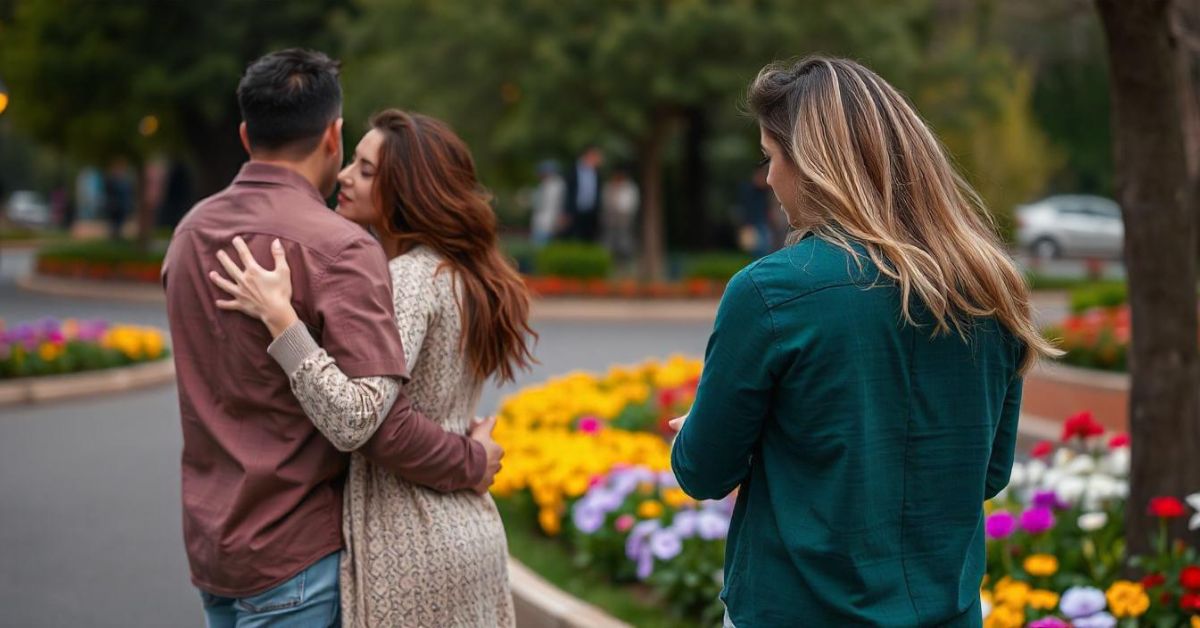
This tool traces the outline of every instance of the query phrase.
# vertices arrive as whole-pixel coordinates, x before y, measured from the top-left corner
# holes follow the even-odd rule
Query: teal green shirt
[[[917,327],[903,323],[899,288],[879,276],[876,267],[863,255],[861,271],[850,253],[818,237],[810,237],[743,268],[730,282],[720,304],[694,406],[672,449],[672,467],[683,490],[697,499],[718,499],[739,487],[726,553],[724,599],[732,622],[740,628],[779,626],[981,626],[979,591],[985,565],[982,503],[1006,486],[1013,461],[1022,381],[1018,375],[1022,345],[993,319],[976,319],[966,342],[956,333],[933,336],[930,323]],[[930,320],[923,307],[913,305],[918,321]]]

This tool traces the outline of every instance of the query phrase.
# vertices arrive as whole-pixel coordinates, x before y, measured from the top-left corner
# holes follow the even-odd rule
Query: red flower
[[[1113,436],[1110,440],[1108,445],[1110,449],[1116,449],[1130,445],[1130,438],[1128,434],[1124,433],[1120,433]]]
[[[1191,593],[1187,593],[1182,595],[1179,602],[1180,608],[1185,611],[1200,611],[1200,595]]]
[[[1153,573],[1144,577],[1141,582],[1143,588],[1150,589],[1161,585],[1165,583],[1165,578],[1163,574],[1157,573]]]
[[[1194,566],[1187,566],[1181,571],[1180,578],[1180,582],[1184,588],[1191,590],[1200,589],[1200,567]]]
[[[1163,518],[1175,518],[1185,516],[1184,506],[1181,501],[1174,497],[1166,496],[1168,497],[1155,497],[1150,500],[1149,509],[1149,514],[1156,517]]]
[[[1042,458],[1051,454],[1054,446],[1050,441],[1040,441],[1034,445],[1031,451],[1031,456],[1035,458]]]
[[[1068,441],[1075,437],[1084,438],[1095,436],[1101,436],[1104,432],[1104,428],[1095,421],[1090,411],[1083,411],[1067,419],[1064,425],[1062,436],[1062,441]]]

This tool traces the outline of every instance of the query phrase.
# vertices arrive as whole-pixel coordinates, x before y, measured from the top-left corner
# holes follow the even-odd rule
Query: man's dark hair
[[[316,148],[327,125],[341,114],[342,93],[339,81],[339,62],[320,52],[293,48],[270,53],[249,65],[238,86],[237,95],[251,148],[272,151],[282,151],[297,155],[306,155]]]

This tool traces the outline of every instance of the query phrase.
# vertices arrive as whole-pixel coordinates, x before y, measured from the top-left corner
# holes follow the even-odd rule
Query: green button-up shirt
[[[976,319],[966,342],[955,333],[933,336],[932,323],[915,327],[902,321],[900,292],[864,255],[858,258],[819,237],[810,237],[747,266],[731,280],[719,308],[694,406],[673,447],[672,466],[683,489],[696,499],[718,498],[740,488],[728,540],[723,597],[735,626],[981,626],[979,591],[985,560],[982,504],[1006,485],[1013,460],[1022,381],[1018,374],[1022,345],[993,319]],[[919,321],[931,320],[918,302],[913,309]]]

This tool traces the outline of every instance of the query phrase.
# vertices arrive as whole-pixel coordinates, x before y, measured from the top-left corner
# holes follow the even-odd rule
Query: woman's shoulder
[[[388,264],[393,283],[397,286],[404,284],[424,292],[433,291],[449,280],[449,271],[443,269],[445,258],[434,250],[424,246],[419,246],[391,259]]]
[[[825,289],[840,286],[870,285],[879,279],[877,269],[869,257],[851,242],[849,250],[839,244],[815,235],[810,235],[793,244],[765,256],[754,262],[742,271],[753,282],[769,305],[772,305],[817,293]]]

